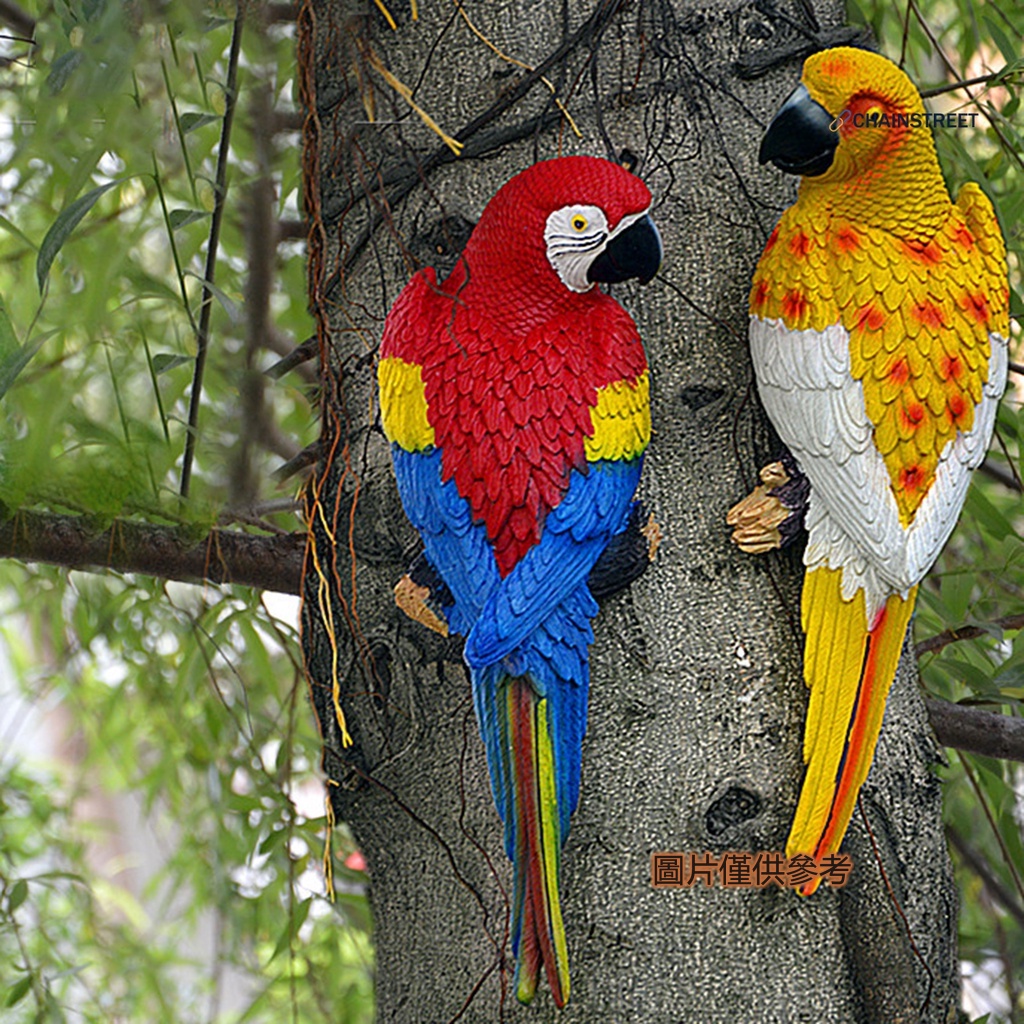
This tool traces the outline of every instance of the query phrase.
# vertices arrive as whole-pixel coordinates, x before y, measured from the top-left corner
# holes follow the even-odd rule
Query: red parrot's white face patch
[[[611,276],[598,276],[592,278],[591,269],[596,259],[607,250],[609,245],[647,215],[647,210],[629,214],[608,230],[608,220],[600,206],[564,206],[550,215],[544,229],[544,240],[547,247],[548,262],[553,266],[563,285],[572,292],[589,292],[597,281],[615,282],[638,276],[645,285],[662,261],[662,244],[653,225],[648,221],[650,237],[644,240],[656,254],[648,275],[634,263],[639,253],[634,250],[624,266],[612,256],[611,263],[615,271]]]
[[[566,287],[575,292],[586,292],[594,285],[587,277],[587,272],[592,262],[604,249],[610,236],[606,215],[599,207],[588,205],[571,205],[555,210],[547,219],[544,234],[547,258]]]

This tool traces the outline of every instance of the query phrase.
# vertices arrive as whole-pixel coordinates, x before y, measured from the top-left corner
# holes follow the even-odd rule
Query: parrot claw
[[[763,485],[770,491],[783,486],[790,481],[791,477],[782,461],[776,461],[766,466],[761,469],[759,475]]]
[[[448,623],[436,614],[427,603],[432,593],[429,587],[416,584],[408,573],[395,585],[394,591],[396,604],[406,616],[445,637],[449,635]]]
[[[649,561],[653,563],[655,559],[657,551],[664,537],[664,535],[659,525],[655,520],[653,513],[649,515],[647,523],[640,532],[647,539],[648,545],[648,550],[647,554]]]
[[[660,528],[652,515],[648,515],[645,525],[641,526],[646,510],[638,500],[633,503],[626,528],[614,536],[593,567],[588,577],[588,584],[593,597],[599,601],[621,592],[644,573],[653,561],[663,536]]]
[[[783,461],[776,461],[762,468],[759,474],[762,482],[747,496],[729,510],[726,521],[733,528],[732,539],[745,553],[760,554],[786,546],[799,531],[806,508],[808,487],[806,479],[793,467],[793,475]]]

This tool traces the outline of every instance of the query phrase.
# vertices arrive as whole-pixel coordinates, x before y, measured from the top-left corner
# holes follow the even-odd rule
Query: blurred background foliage
[[[314,381],[304,367],[272,382],[261,372],[311,333],[304,288],[294,33],[288,5],[250,5],[243,32],[233,5],[196,0],[171,4],[6,0],[34,26],[34,46],[6,24],[0,48],[0,492],[2,506],[86,513],[103,525],[124,515],[186,526],[200,536],[215,523],[275,531],[301,529],[293,481],[274,475],[317,437]],[[361,860],[341,825],[327,851],[337,892],[328,900],[321,863],[326,833],[317,736],[299,661],[295,601],[230,587],[202,587],[0,561],[0,1018],[6,1021],[369,1021],[372,1016],[372,945]],[[885,53],[904,64],[936,111],[980,112],[976,130],[936,133],[951,190],[979,180],[996,204],[1011,253],[1012,311],[1021,314],[1024,186],[1020,107],[1024,8],[1010,0],[848,0],[849,21],[871,27]],[[981,636],[934,646],[921,657],[924,685],[932,695],[1020,716],[1024,691],[1024,559],[1020,510],[1024,428],[1020,371],[1015,371],[999,416],[999,440],[971,490],[962,523],[922,591],[915,629],[919,643],[973,625]],[[1024,779],[1019,765],[950,752],[946,791],[947,820],[962,892],[961,937],[970,1013],[1024,1022]],[[188,501],[179,499],[199,333],[209,335]],[[236,73],[238,101],[226,150],[221,143]],[[951,92],[952,81],[992,77]]]
[[[298,531],[295,477],[280,483],[273,474],[317,437],[311,373],[292,373],[272,383],[261,371],[310,335],[303,260],[294,23],[252,3],[235,58],[236,10],[230,3],[44,2],[20,8],[35,25],[33,46],[3,23],[0,69],[0,293],[8,315],[0,318],[0,502],[10,510],[31,507],[88,514],[104,526],[117,516],[183,525],[201,538],[213,524]],[[7,1021],[368,1021],[372,1015],[372,951],[364,874],[343,827],[333,835],[334,902],[328,899],[321,865],[326,835],[318,739],[299,659],[296,601],[237,588],[202,588],[138,577],[90,574],[0,560],[0,1019]],[[197,438],[189,502],[178,500],[222,146],[231,74],[237,74],[238,102],[230,129]]]

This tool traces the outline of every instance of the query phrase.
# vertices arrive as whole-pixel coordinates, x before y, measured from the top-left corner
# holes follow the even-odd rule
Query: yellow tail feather
[[[811,692],[804,737],[804,755],[807,771],[786,849],[788,858],[803,853],[819,859],[838,850],[855,807],[857,795],[869,771],[882,722],[886,698],[897,668],[904,638],[916,598],[916,586],[904,600],[898,594],[890,597],[869,631],[862,589],[848,602],[841,595],[842,571],[820,568],[806,574],[802,603],[802,623],[806,638],[803,673]],[[801,890],[808,896],[817,886],[817,881]]]
[[[556,968],[562,1006],[568,1000],[570,989],[567,945],[559,898],[559,881],[561,844],[553,748],[548,726],[547,700],[540,700],[537,713],[537,745],[539,804],[544,870],[544,890],[547,913],[554,950]]]

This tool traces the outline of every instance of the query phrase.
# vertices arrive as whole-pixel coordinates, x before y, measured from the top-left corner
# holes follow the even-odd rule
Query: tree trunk
[[[847,39],[837,2],[816,3],[817,26],[802,5],[677,0],[488,2],[464,7],[480,34],[520,64],[509,63],[471,32],[455,4],[421,0],[416,21],[406,0],[385,0],[396,30],[371,3],[306,2],[300,16],[300,70],[308,113],[304,142],[306,196],[311,224],[310,295],[321,339],[325,455],[309,497],[314,531],[307,563],[304,642],[335,814],[350,825],[367,859],[376,922],[378,1019],[389,1022],[554,1020],[546,985],[530,1008],[519,1007],[511,993],[507,915],[509,877],[458,640],[443,640],[397,613],[391,591],[417,547],[398,501],[375,400],[374,357],[386,311],[418,264],[447,272],[489,196],[533,160],[579,152],[616,158],[627,149],[652,191],[667,256],[659,278],[646,287],[616,286],[616,295],[637,321],[651,361],[654,432],[640,493],[666,535],[653,567],[627,592],[606,601],[597,620],[581,799],[563,857],[563,892],[573,991],[563,1022],[939,1022],[956,1016],[956,895],[941,828],[937,746],[930,733],[909,646],[888,706],[879,752],[845,845],[856,865],[849,885],[805,899],[781,888],[651,888],[651,852],[781,851],[802,778],[801,742],[806,705],[798,614],[801,568],[798,553],[747,558],[731,545],[723,516],[777,451],[756,398],[745,337],[748,288],[756,258],[795,184],[756,162],[760,133],[812,50]],[[381,66],[414,91],[415,103],[465,146],[458,159],[381,74]],[[334,686],[354,743],[343,747]],[[558,96],[583,135],[576,138],[554,98]]]

